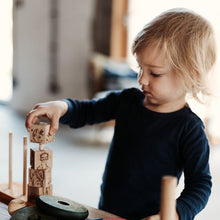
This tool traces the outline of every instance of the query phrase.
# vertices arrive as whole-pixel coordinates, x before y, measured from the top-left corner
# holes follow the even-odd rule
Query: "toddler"
[[[209,145],[202,121],[190,108],[186,101],[186,95],[190,95],[200,102],[200,94],[207,95],[208,91],[205,84],[207,75],[215,63],[216,55],[214,34],[210,23],[199,15],[187,9],[172,9],[161,14],[143,28],[134,41],[132,49],[139,66],[138,81],[142,89],[130,88],[116,92],[112,92],[105,97],[97,100],[85,100],[67,99],[37,104],[30,112],[25,120],[27,129],[42,116],[47,116],[51,121],[51,133],[56,132],[60,122],[75,128],[115,119],[114,135],[111,143],[103,176],[99,208],[125,218],[131,219],[160,220],[160,187],[162,175],[173,175],[179,179],[184,172],[185,185],[181,195],[177,198],[176,219],[191,220],[204,208],[210,195],[212,185],[209,164]]]

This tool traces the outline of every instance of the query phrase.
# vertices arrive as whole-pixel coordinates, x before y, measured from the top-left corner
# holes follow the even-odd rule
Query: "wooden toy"
[[[29,168],[29,186],[44,187],[48,187],[51,183],[51,169],[35,169]]]
[[[13,161],[12,156],[12,141],[13,135],[10,131],[9,136],[9,187],[8,187],[10,191],[12,188],[12,159]]]
[[[49,186],[43,187],[32,186],[28,185],[28,201],[32,203],[35,203],[37,198],[42,195],[52,195],[52,185],[50,184]]]
[[[54,140],[54,135],[51,135],[49,134],[50,124],[42,122],[38,123],[40,124],[34,124],[29,130],[30,138],[30,142],[35,143],[44,144],[55,141]]]
[[[13,147],[12,144],[13,135],[10,131],[9,136],[9,179],[8,184],[0,184],[0,201],[4,203],[9,204],[12,200],[17,199],[21,199],[30,203],[34,203],[36,199],[41,195],[52,195],[53,188],[51,183],[52,181],[51,175],[53,154],[52,150],[44,148],[43,144],[45,144],[54,141],[54,135],[52,136],[49,135],[50,124],[40,122],[39,124],[35,124],[29,129],[30,135],[30,141],[39,144],[39,148],[34,149],[30,149],[30,165],[28,179],[28,186],[27,183],[27,137],[23,137],[23,184],[15,183],[13,182],[12,161],[13,161],[12,154]],[[13,200],[12,204],[13,206],[16,204]]]
[[[53,154],[52,150],[48,149],[41,150],[34,148],[35,149],[30,149],[30,164],[32,169],[45,169],[52,168],[52,162]]]
[[[52,136],[49,135],[50,124],[49,124],[41,122],[39,124],[35,124],[29,129],[30,137],[30,142],[37,143],[39,143],[39,148],[31,149],[30,150],[30,164],[29,173],[28,178],[29,176],[28,187],[28,201],[34,203],[39,196],[44,195],[52,195],[52,187],[53,189],[51,182],[52,180],[51,175],[53,155],[53,151],[47,148],[44,148],[43,144],[48,143],[54,141],[54,135]]]
[[[15,182],[13,182],[12,162],[13,160],[12,156],[13,146],[13,134],[11,131],[9,134],[9,159],[8,157],[9,163],[9,178],[8,183],[0,184],[0,201],[6,204],[9,204],[12,199],[19,198],[25,200],[26,200],[26,174],[27,160],[26,162],[27,154],[27,150],[26,152],[27,144],[27,138],[25,135],[23,138],[23,181],[23,185]],[[22,192],[23,189],[23,194]]]
[[[13,215],[15,212],[16,211],[19,209],[26,207],[27,205],[25,201],[21,199],[14,199],[10,202],[10,206],[8,207],[8,211],[10,215]]]
[[[23,139],[23,196],[26,196],[27,190],[27,139],[26,135]]]
[[[176,216],[176,197],[175,192],[177,184],[177,178],[172,176],[165,176],[162,178],[161,187],[161,199],[160,206],[161,204],[160,213],[160,219],[163,220],[174,220],[176,219],[175,214]]]

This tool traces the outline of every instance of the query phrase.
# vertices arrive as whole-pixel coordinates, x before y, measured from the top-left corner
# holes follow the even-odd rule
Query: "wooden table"
[[[104,211],[100,210],[87,206],[84,206],[89,210],[89,214],[88,218],[119,218],[119,217],[110,213],[108,213]],[[8,210],[8,206],[0,202],[0,220],[9,220],[11,216],[9,215]]]

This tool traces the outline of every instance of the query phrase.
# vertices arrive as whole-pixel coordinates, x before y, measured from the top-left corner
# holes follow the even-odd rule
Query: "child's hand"
[[[38,122],[40,118],[40,117],[45,116],[51,121],[50,132],[51,135],[57,131],[59,126],[59,119],[67,112],[68,108],[68,106],[66,102],[62,101],[58,100],[60,101],[54,101],[42,103],[37,104],[27,115],[25,125],[27,129],[31,127],[32,125],[33,124]]]
[[[160,215],[158,213],[157,215],[149,216],[141,220],[160,220]]]
[[[160,214],[156,214],[156,215],[149,216],[141,220],[160,220]],[[179,215],[177,211],[177,209],[175,215],[175,220],[179,220]]]

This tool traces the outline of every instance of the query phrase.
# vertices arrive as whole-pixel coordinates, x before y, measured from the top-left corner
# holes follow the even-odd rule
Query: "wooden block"
[[[38,123],[40,124],[34,124],[29,130],[30,138],[30,142],[35,143],[45,144],[54,141],[54,135],[49,135],[50,124],[42,122]]]
[[[29,168],[29,186],[40,187],[48,187],[51,183],[51,170],[50,168],[46,169],[35,169]]]
[[[43,195],[52,195],[53,191],[53,188],[51,183],[49,186],[45,187],[36,187],[28,185],[28,201],[33,202],[40,196]]]
[[[46,148],[43,150],[42,151],[36,148],[32,149],[31,147],[30,152],[30,164],[32,169],[45,169],[52,168],[53,152],[53,151],[47,148]]]

